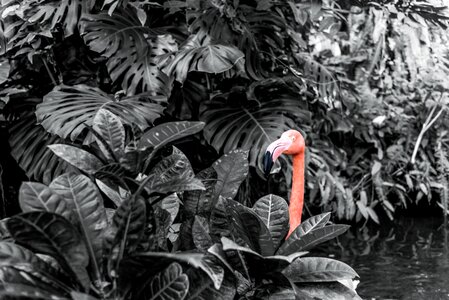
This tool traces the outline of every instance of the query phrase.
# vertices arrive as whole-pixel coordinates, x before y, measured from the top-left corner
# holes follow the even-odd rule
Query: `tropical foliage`
[[[99,151],[62,144],[49,145],[50,150],[82,173],[65,173],[57,177],[48,185],[36,182],[24,182],[20,188],[19,201],[23,212],[1,221],[5,224],[0,243],[1,271],[0,296],[13,299],[202,299],[210,298],[227,299],[242,298],[259,299],[278,298],[333,299],[337,297],[360,299],[350,284],[358,275],[353,269],[341,262],[332,259],[315,257],[303,257],[309,249],[345,232],[349,226],[329,224],[330,213],[321,214],[304,221],[287,239],[288,221],[288,205],[282,197],[268,195],[258,200],[252,208],[233,200],[248,171],[247,151],[233,151],[226,154],[210,167],[195,175],[187,157],[174,146],[163,147],[169,142],[201,130],[205,124],[198,122],[171,122],[156,126],[140,137],[130,141],[120,117],[103,108],[95,115],[91,129]]]
[[[314,211],[334,211],[339,219],[380,222],[379,215],[393,219],[396,209],[419,205],[422,198],[447,208],[447,175],[446,99],[448,66],[446,43],[447,9],[438,1],[279,1],[128,1],[108,0],[70,1],[4,0],[0,7],[0,92],[2,115],[8,127],[11,154],[30,179],[49,184],[65,172],[77,172],[76,167],[100,180],[97,174],[114,173],[117,181],[124,174],[131,176],[147,171],[151,164],[142,148],[149,145],[144,140],[157,141],[156,136],[139,139],[144,131],[149,136],[153,125],[171,121],[203,122],[204,130],[188,140],[202,150],[194,160],[194,170],[200,170],[225,153],[238,149],[249,150],[249,178],[237,197],[250,206],[268,190],[286,196],[290,180],[290,161],[281,157],[282,173],[268,183],[260,184],[261,155],[268,144],[288,128],[300,128],[308,138],[307,206]],[[98,133],[111,127],[94,118],[103,108],[114,114],[107,122],[120,122],[126,126],[126,139],[108,149],[105,142],[98,141]],[[90,155],[79,151],[79,145],[91,149]],[[70,150],[72,158],[57,158]],[[119,169],[110,165],[128,162]]]

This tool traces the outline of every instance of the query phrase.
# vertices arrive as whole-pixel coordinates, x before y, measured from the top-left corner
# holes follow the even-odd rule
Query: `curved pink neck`
[[[289,210],[290,224],[290,228],[287,237],[295,230],[297,226],[301,224],[301,220],[304,203],[304,186],[305,164],[305,157],[304,152],[302,152],[293,156],[293,165],[292,188],[290,198]]]

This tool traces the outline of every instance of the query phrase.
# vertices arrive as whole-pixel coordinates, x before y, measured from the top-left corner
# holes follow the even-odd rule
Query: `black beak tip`
[[[268,151],[267,151],[264,156],[263,162],[264,166],[264,172],[266,177],[268,177],[270,173],[273,166],[274,162],[272,158],[272,154]]]

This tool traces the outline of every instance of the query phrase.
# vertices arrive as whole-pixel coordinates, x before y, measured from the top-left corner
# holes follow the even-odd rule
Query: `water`
[[[376,229],[371,228],[355,229],[334,241],[326,244],[314,251],[312,255],[326,256],[342,260],[350,265],[357,271],[361,278],[357,291],[363,299],[393,299],[416,300],[423,299],[428,300],[449,299],[449,268],[448,229],[444,227],[442,218],[402,218],[392,223]]]

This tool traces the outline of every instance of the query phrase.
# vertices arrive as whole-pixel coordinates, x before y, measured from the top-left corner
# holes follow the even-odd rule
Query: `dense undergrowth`
[[[396,207],[406,208],[426,199],[447,207],[448,183],[446,94],[448,67],[445,30],[448,17],[441,3],[414,1],[268,1],[160,1],[2,0],[0,8],[0,94],[3,126],[7,128],[11,154],[29,178],[18,191],[21,215],[11,206],[3,205],[0,250],[3,294],[10,298],[59,299],[253,298],[324,299],[358,297],[353,290],[338,282],[358,277],[350,267],[331,259],[304,257],[304,251],[347,230],[345,225],[329,225],[329,212],[309,218],[285,241],[288,218],[285,199],[291,181],[290,161],[282,157],[280,173],[266,180],[261,173],[262,155],[267,145],[290,128],[300,129],[306,137],[307,150],[306,205],[313,211],[333,211],[338,219],[379,222],[379,212],[393,220]]]

